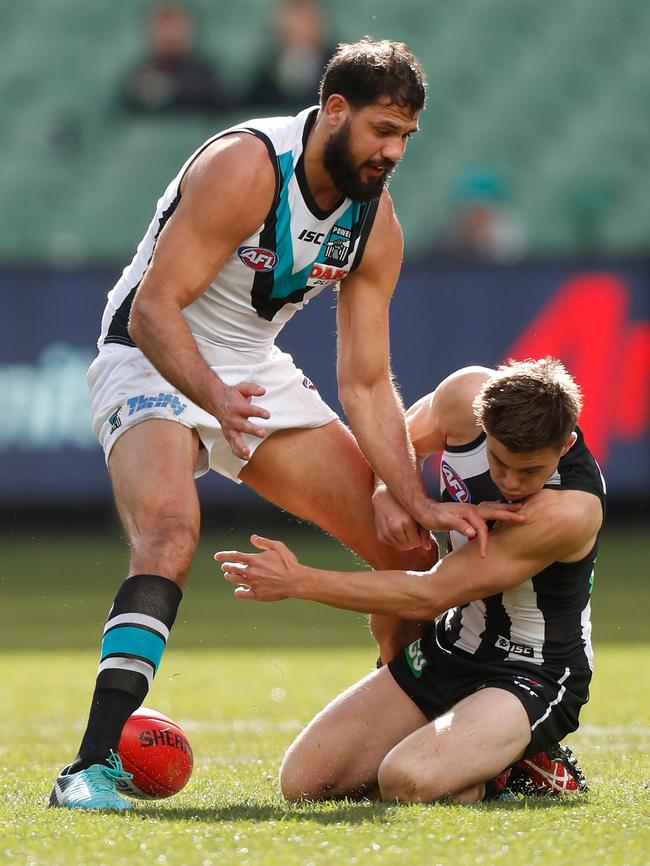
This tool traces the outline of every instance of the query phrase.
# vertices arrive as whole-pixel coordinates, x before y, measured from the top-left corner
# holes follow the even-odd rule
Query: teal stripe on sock
[[[152,662],[157,669],[159,665],[165,645],[164,640],[159,636],[149,631],[132,626],[116,627],[103,637],[101,655],[102,661],[107,655],[132,654],[142,657]]]

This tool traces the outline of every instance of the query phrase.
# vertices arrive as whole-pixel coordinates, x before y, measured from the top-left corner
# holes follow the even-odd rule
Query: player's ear
[[[350,107],[346,98],[340,94],[333,93],[329,96],[323,108],[323,112],[325,115],[329,124],[333,126],[338,126],[346,119],[350,111]]]
[[[563,457],[570,449],[575,443],[577,439],[577,435],[574,430],[563,448],[560,456]]]

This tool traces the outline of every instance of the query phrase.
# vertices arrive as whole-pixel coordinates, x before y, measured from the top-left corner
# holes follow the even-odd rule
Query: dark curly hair
[[[368,35],[357,43],[342,43],[326,66],[320,85],[320,105],[324,106],[329,96],[336,93],[342,95],[357,109],[378,101],[383,96],[388,96],[393,104],[409,109],[414,113],[423,109],[426,99],[426,78],[422,66],[406,44],[389,40],[376,40]]]

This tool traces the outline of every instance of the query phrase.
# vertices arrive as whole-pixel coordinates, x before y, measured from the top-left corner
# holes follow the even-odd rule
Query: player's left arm
[[[402,235],[388,193],[384,192],[359,268],[342,281],[338,299],[337,318],[338,332],[337,375],[340,399],[356,439],[372,467],[398,501],[420,525],[427,529],[456,530],[472,538],[478,533],[483,551],[487,542],[487,526],[475,506],[467,504],[442,505],[428,498],[406,428],[403,405],[391,377],[389,345],[389,305],[400,271],[403,249]]]
[[[302,565],[288,548],[280,542],[253,536],[253,543],[264,552],[256,554],[223,551],[216,554],[228,581],[238,586],[234,593],[239,597],[262,601],[275,601],[290,597],[314,601],[338,608],[378,614],[388,614],[411,620],[430,620],[454,606],[505,591],[534,576],[555,561],[576,561],[587,555],[593,546],[602,521],[602,506],[595,495],[580,491],[560,491],[544,490],[527,500],[528,520],[521,524],[503,524],[492,531],[486,557],[481,557],[478,545],[466,545],[448,555],[427,572],[386,571],[343,573],[310,568]]]

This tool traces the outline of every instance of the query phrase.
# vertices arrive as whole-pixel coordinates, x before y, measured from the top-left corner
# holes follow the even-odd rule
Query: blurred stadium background
[[[3,0],[0,4],[0,552],[0,703],[10,724],[0,750],[5,825],[0,861],[42,865],[133,862],[291,864],[359,863],[428,864],[526,863],[557,859],[557,839],[567,839],[593,864],[648,864],[642,833],[648,774],[648,671],[650,419],[650,2],[638,0],[321,0],[333,41],[353,41],[365,34],[406,40],[425,65],[430,84],[428,109],[391,186],[406,240],[406,258],[392,310],[393,367],[408,404],[457,367],[552,353],[562,358],[581,384],[587,399],[582,425],[609,482],[609,518],[597,566],[593,611],[597,667],[591,699],[572,744],[585,768],[594,793],[579,808],[425,812],[355,805],[300,813],[281,804],[275,780],[280,758],[294,734],[333,694],[372,668],[375,653],[363,616],[292,601],[270,607],[234,601],[230,585],[215,578],[214,549],[245,546],[250,529],[284,538],[308,564],[347,569],[354,559],[330,539],[274,510],[248,491],[214,475],[198,482],[205,512],[202,539],[167,658],[147,702],[188,725],[198,762],[191,789],[132,827],[54,816],[43,809],[53,775],[78,744],[96,665],[98,638],[110,600],[125,573],[128,553],[114,514],[102,453],[91,435],[85,371],[93,355],[105,298],[150,221],[156,199],[189,153],[212,133],[257,114],[289,113],[290,105],[257,113],[236,104],[271,41],[275,0],[189,0],[203,53],[217,62],[233,98],[228,113],[141,116],[121,110],[116,95],[125,70],[142,58],[152,0]],[[331,404],[336,407],[334,298],[323,294],[289,324],[280,339]],[[472,200],[504,214],[512,243],[485,257],[446,244],[460,207]]]
[[[454,0],[331,0],[322,4],[334,40],[353,41],[365,34],[406,40],[422,60],[430,82],[429,106],[391,187],[408,246],[392,314],[393,365],[407,404],[426,392],[455,367],[473,363],[492,365],[507,357],[553,353],[562,358],[582,385],[588,400],[582,423],[609,481],[611,525],[647,526],[650,473],[650,260],[650,5],[644,0]],[[31,573],[35,598],[47,573],[49,533],[69,530],[69,553],[118,542],[103,458],[90,433],[84,373],[93,353],[105,296],[145,230],[156,200],[185,157],[207,136],[252,114],[234,107],[225,114],[140,117],[121,112],[114,96],[124,70],[141,56],[150,1],[26,0],[2,4],[0,102],[2,108],[0,182],[0,549],[2,581],[27,588]],[[192,0],[202,52],[216,59],[236,101],[270,39],[273,4],[270,0]],[[497,178],[498,196],[525,229],[525,251],[494,260],[442,253],[438,240],[451,211],[475,177]],[[322,296],[290,323],[280,340],[335,407],[333,298]],[[278,516],[248,491],[212,476],[199,482],[208,526],[265,528]],[[637,532],[620,549],[644,542],[648,533]]]

